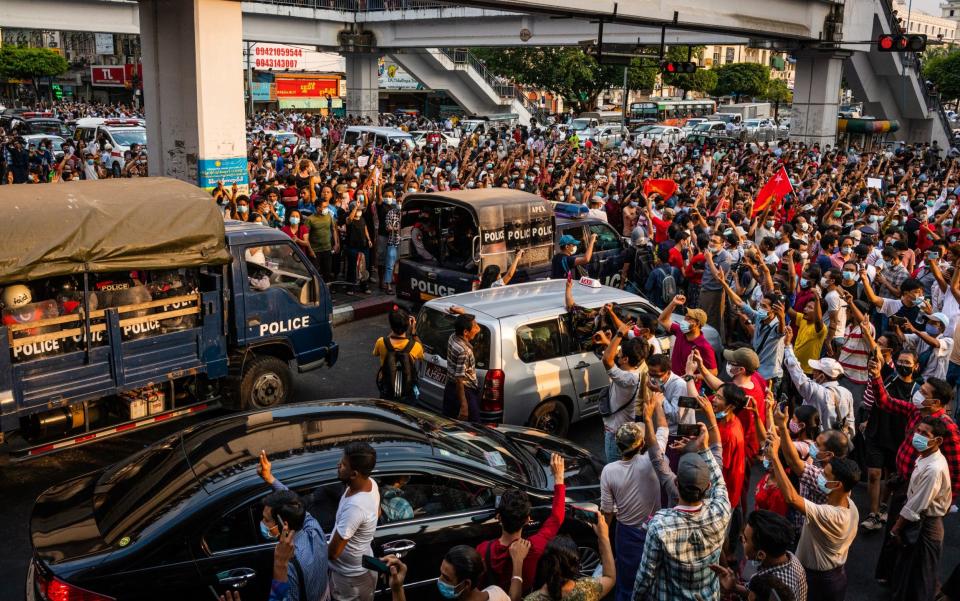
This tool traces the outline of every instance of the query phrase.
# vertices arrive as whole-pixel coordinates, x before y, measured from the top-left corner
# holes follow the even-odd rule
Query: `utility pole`
[[[623,73],[623,87],[622,110],[622,127],[626,129],[627,123],[628,97],[629,92],[628,83],[628,74],[629,66],[624,66]]]

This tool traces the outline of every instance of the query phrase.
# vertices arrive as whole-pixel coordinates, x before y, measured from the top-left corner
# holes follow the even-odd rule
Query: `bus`
[[[628,118],[630,125],[634,126],[656,122],[660,124],[680,127],[684,125],[688,118],[702,117],[712,114],[716,111],[716,102],[709,99],[700,99],[698,100],[665,100],[630,103]]]

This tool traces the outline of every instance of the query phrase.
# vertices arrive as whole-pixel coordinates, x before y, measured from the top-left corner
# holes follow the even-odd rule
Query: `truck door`
[[[298,363],[303,366],[323,359],[332,341],[332,327],[329,320],[330,309],[328,296],[322,292],[319,276],[292,242],[283,241],[247,246],[242,250],[244,259],[241,267],[242,281],[238,286],[244,286],[243,303],[243,321],[246,344],[251,346],[270,341],[277,341],[292,348]]]
[[[589,234],[596,234],[597,236],[591,263],[589,269],[591,277],[598,279],[605,285],[618,287],[620,280],[623,261],[623,239],[613,227],[606,223],[599,222],[588,225]]]

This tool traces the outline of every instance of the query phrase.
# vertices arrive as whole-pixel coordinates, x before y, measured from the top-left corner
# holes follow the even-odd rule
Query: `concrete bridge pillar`
[[[241,3],[233,0],[142,0],[139,4],[139,13],[143,62],[144,97],[148,135],[148,166],[150,175],[171,176],[210,189],[220,180],[229,188],[233,181],[246,190],[247,180],[243,72],[237,58],[242,44]]]
[[[809,146],[816,144],[823,146],[827,144],[834,145],[836,141],[840,91],[844,60],[849,56],[850,52],[805,50],[796,53],[796,71],[790,131],[790,140],[804,143]]]
[[[345,75],[347,87],[345,111],[349,115],[367,117],[376,125],[379,112],[379,86],[378,55],[371,52],[345,52],[346,71]]]

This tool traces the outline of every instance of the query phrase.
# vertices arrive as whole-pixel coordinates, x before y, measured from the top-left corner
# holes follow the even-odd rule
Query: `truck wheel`
[[[549,400],[539,405],[532,413],[529,422],[530,427],[536,428],[554,436],[563,437],[567,435],[570,423],[570,417],[569,412],[561,400]]]
[[[285,361],[272,356],[264,355],[254,357],[246,367],[240,385],[240,398],[243,409],[264,409],[276,406],[285,402],[290,392],[292,384],[292,379],[288,365]]]

